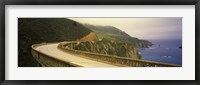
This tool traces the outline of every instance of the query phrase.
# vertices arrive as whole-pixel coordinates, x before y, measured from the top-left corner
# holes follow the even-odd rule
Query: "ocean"
[[[174,64],[182,65],[182,40],[148,40],[154,44],[154,45],[148,48],[140,49],[138,49],[138,50],[142,57],[143,58],[141,59],[148,60],[154,61],[167,63]],[[181,45],[181,49],[180,47]]]

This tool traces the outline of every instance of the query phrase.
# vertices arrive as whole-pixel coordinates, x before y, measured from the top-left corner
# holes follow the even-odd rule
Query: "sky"
[[[182,39],[182,18],[180,17],[167,17],[163,18],[68,18],[74,20],[83,24],[89,24],[96,25],[109,26],[113,26],[125,32],[130,35],[130,36],[139,38],[140,39],[154,40],[159,39]]]

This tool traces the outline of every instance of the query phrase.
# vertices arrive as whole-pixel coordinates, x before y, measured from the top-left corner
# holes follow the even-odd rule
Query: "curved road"
[[[64,52],[61,50],[57,48],[57,47],[59,43],[54,43],[56,44],[48,44],[39,46],[35,48],[36,50],[45,54],[49,55],[53,57],[56,57],[58,59],[70,62],[71,63],[85,67],[116,67],[116,66],[104,63],[91,60],[80,57],[76,56],[78,55],[73,55],[66,52]]]

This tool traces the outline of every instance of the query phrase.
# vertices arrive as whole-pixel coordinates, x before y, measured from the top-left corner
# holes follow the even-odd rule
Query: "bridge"
[[[140,59],[124,58],[117,56],[109,55],[99,54],[88,52],[76,50],[70,48],[68,47],[72,47],[67,45],[77,44],[77,42],[75,41],[64,41],[66,42],[48,43],[44,43],[36,44],[32,45],[32,54],[33,56],[41,66],[46,67],[181,67],[178,65],[165,63],[150,61]]]

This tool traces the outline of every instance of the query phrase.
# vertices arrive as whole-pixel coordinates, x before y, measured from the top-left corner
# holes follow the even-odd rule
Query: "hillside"
[[[118,36],[131,37],[129,35],[115,27],[111,26],[105,26],[95,25],[85,24],[83,25],[90,29],[98,33],[99,34],[103,33],[108,35],[112,35],[110,36],[114,35],[112,36]]]
[[[38,43],[45,42],[56,42],[68,40],[75,40],[80,39],[85,36],[92,32],[92,31],[81,24],[72,20],[67,19],[63,18],[18,18],[18,52],[19,50],[18,57],[18,66],[21,67],[26,67],[37,66],[37,62],[34,59],[31,54],[31,45]]]
[[[95,32],[92,32],[90,33],[79,40],[80,42],[89,41],[97,41],[98,39],[98,38]]]
[[[141,40],[137,38],[133,37],[132,37],[126,33],[122,31],[115,27],[111,26],[102,26],[96,25],[84,24],[84,26],[95,32],[96,32],[97,35],[99,39],[103,39],[104,38],[115,41],[120,42],[125,42],[133,45],[134,47],[139,48],[146,48],[152,45],[152,43],[146,40]]]
[[[133,48],[133,45],[127,43],[121,42],[117,42],[110,40],[104,38],[104,39],[97,41],[88,41],[82,42],[78,44],[77,44],[74,46],[70,45],[72,49],[84,51],[91,52],[98,54],[110,55],[115,56],[122,57],[126,57],[136,59],[140,59],[141,57],[139,53],[138,52],[134,46]]]

